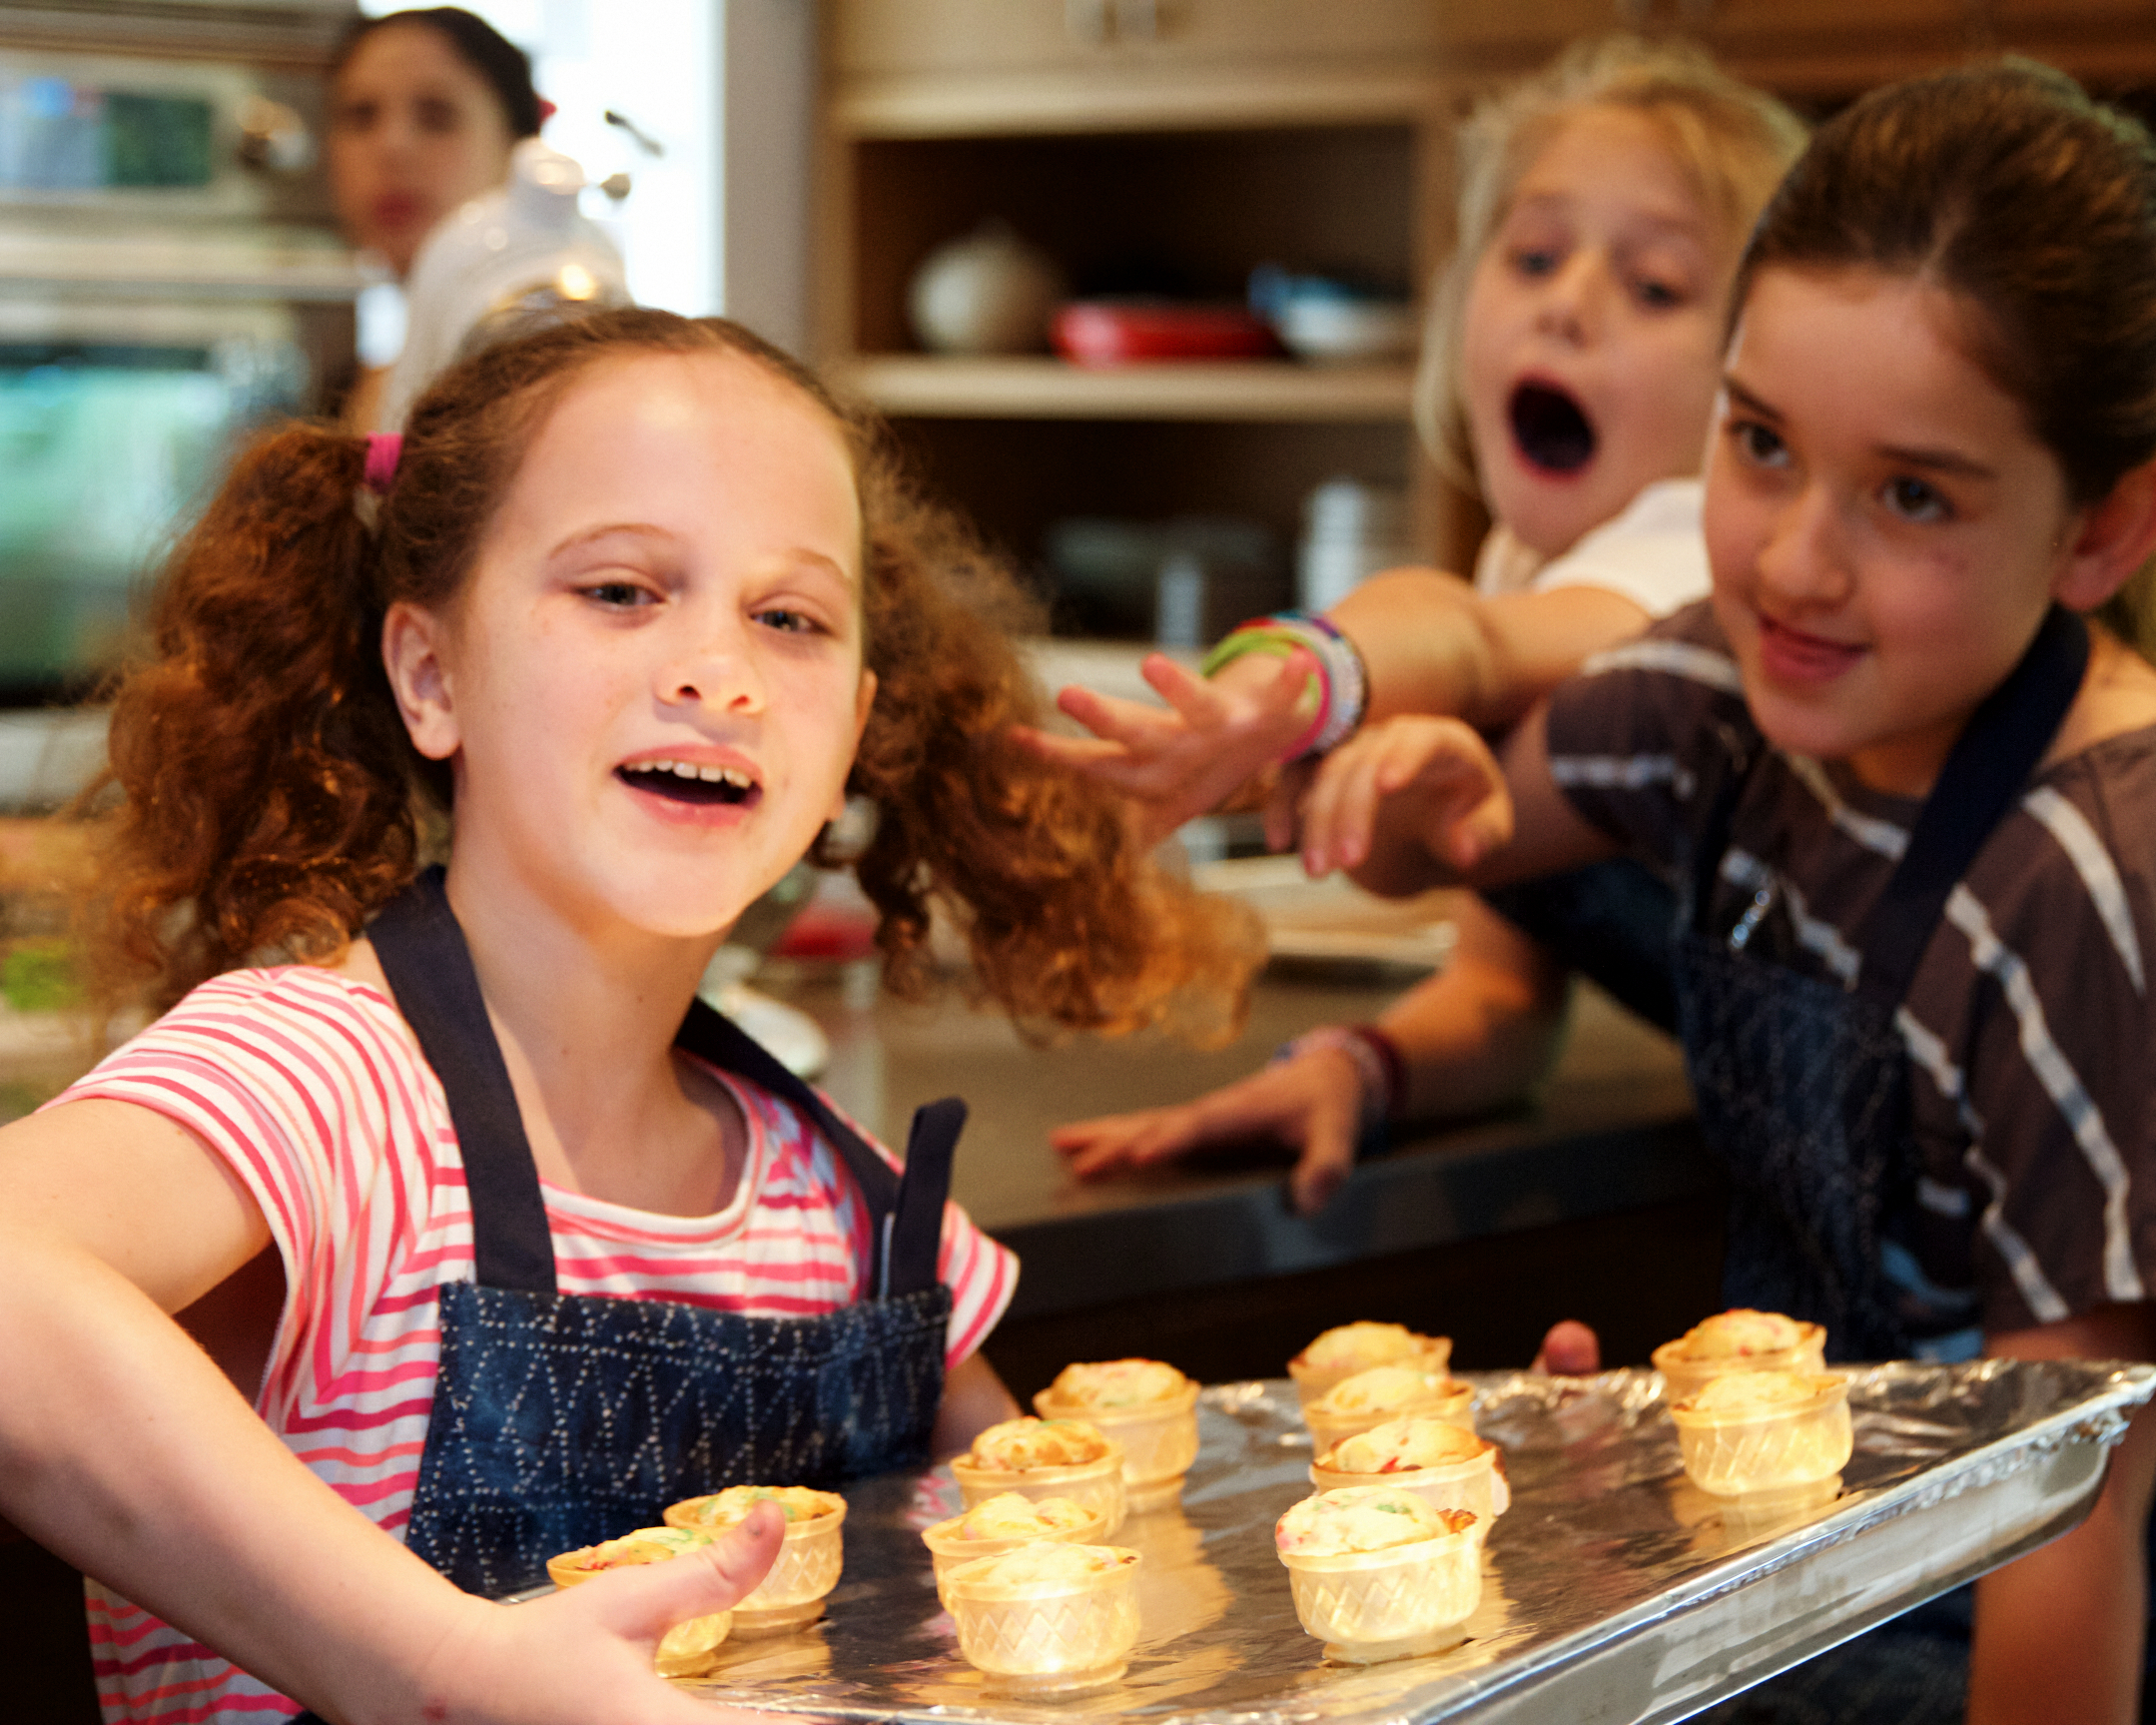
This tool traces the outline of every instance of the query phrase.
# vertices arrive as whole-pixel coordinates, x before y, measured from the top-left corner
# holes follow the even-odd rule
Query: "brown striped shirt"
[[[2156,1281],[2156,1023],[2148,994],[2149,932],[2156,929],[2156,726],[2108,738],[2041,771],[1954,889],[1899,1012],[1921,1173],[1913,1253],[1889,1248],[1888,1278],[1935,1312],[1934,1330],[1962,1329],[1925,1350],[1947,1357],[1974,1350],[1975,1327],[1996,1331],[2062,1319],[2107,1301],[2143,1300]],[[1734,749],[1764,747],[1744,705],[1737,667],[1707,605],[1700,603],[1592,661],[1551,700],[1550,768],[1581,815],[1663,868],[1689,874],[1707,797]],[[1767,912],[1746,950],[1851,986],[1859,963],[1854,934],[1888,882],[1920,802],[1863,787],[1845,765],[1767,749],[1739,805],[1706,926],[1731,928],[1765,889]]]

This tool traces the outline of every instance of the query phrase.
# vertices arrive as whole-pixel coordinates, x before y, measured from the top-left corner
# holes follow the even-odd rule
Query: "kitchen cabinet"
[[[1229,515],[1263,522],[1279,550],[1273,598],[1288,598],[1286,564],[1307,492],[1338,473],[1418,493],[1418,549],[1471,544],[1480,523],[1441,491],[1417,453],[1409,421],[1413,362],[1319,365],[1283,360],[1188,362],[1088,371],[1044,355],[962,359],[923,353],[905,315],[910,281],[934,248],[997,220],[1051,256],[1080,291],[1157,286],[1206,301],[1240,301],[1252,266],[1265,262],[1417,288],[1443,250],[1449,218],[1451,108],[1435,74],[1436,11],[1422,0],[1362,0],[1347,8],[1274,0],[838,0],[826,12],[816,357],[835,381],[883,411],[923,475],[1023,563],[1038,566],[1050,525],[1076,515],[1156,521],[1174,515]],[[1099,610],[1065,619],[1097,626]]]
[[[2156,85],[2156,19],[2147,0],[1547,0],[1502,6],[1395,0],[826,0],[817,234],[815,354],[834,379],[883,411],[930,485],[959,504],[1020,562],[1038,566],[1050,523],[1075,515],[1236,514],[1264,521],[1284,550],[1298,534],[1301,499],[1335,473],[1410,490],[1415,554],[1465,568],[1484,523],[1477,507],[1438,481],[1409,430],[1412,366],[1243,362],[1081,370],[1045,356],[960,360],[921,352],[905,317],[908,283],[935,247],[997,219],[1058,260],[1080,290],[1156,280],[1200,298],[1238,299],[1253,264],[1354,273],[1423,289],[1451,246],[1454,127],[1477,95],[1544,62],[1568,40],[1620,28],[1700,40],[1733,69],[1820,113],[1875,83],[2005,48],[2040,56],[2109,92]]]

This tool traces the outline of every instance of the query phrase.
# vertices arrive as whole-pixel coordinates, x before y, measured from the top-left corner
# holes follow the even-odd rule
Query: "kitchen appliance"
[[[320,409],[351,360],[359,271],[337,234],[320,157],[327,57],[355,10],[347,0],[80,0],[67,7],[0,2],[0,708],[25,709],[81,697],[111,665],[126,633],[132,594],[214,484],[234,446],[268,418]],[[0,771],[0,807],[24,800]]]

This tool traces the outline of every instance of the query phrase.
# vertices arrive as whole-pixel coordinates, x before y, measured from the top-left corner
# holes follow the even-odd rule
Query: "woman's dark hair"
[[[1026,1025],[1122,1030],[1176,1018],[1193,1035],[1232,1028],[1258,946],[1240,914],[1160,876],[1111,793],[1029,752],[1012,729],[1041,716],[1041,700],[1004,628],[1026,614],[1019,587],[959,522],[908,487],[876,420],[844,409],[798,364],[735,324],[630,308],[582,317],[487,348],[443,373],[411,413],[393,484],[364,524],[358,506],[367,442],[321,426],[291,426],[250,448],[177,553],[153,600],[153,654],[124,677],[114,701],[106,795],[121,794],[103,832],[101,879],[90,905],[92,953],[108,994],[145,984],[160,1005],[212,974],[266,958],[334,955],[414,871],[430,813],[448,813],[446,771],[411,748],[381,666],[381,621],[391,603],[452,608],[533,435],[561,398],[591,366],[653,357],[737,355],[791,384],[830,415],[853,459],[863,515],[864,659],[879,683],[848,786],[876,807],[876,832],[852,866],[878,910],[887,977],[901,992],[920,993],[931,977],[934,912],[968,944],[978,985]]]
[[[459,7],[442,6],[407,9],[355,22],[341,40],[330,64],[330,77],[335,80],[366,37],[387,26],[417,24],[444,35],[460,58],[490,86],[500,104],[512,141],[537,135],[541,122],[541,104],[533,84],[528,55],[481,18]]]
[[[1871,93],[1822,126],[1766,209],[1739,272],[1733,323],[1758,272],[1773,267],[1802,271],[1860,267],[1927,280],[1963,299],[1976,315],[1963,320],[1969,358],[2024,409],[2032,432],[2059,460],[2076,505],[2102,497],[2125,472],[2156,454],[2156,142],[2138,121],[2093,101],[2071,78],[2033,62],[2010,60],[1902,82]]]

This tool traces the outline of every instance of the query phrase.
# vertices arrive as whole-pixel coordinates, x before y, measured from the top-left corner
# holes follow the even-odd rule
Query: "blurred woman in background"
[[[506,179],[512,146],[538,132],[544,113],[525,53],[470,11],[444,6],[399,11],[354,24],[331,66],[329,165],[337,211],[346,235],[357,249],[373,255],[401,282],[427,235],[448,213]],[[387,369],[362,366],[338,394],[336,413],[350,427],[366,427]]]

